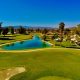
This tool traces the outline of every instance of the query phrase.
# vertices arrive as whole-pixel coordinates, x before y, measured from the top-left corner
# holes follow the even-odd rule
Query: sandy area
[[[16,68],[12,68],[0,71],[0,80],[8,80],[13,76],[26,71],[27,70],[23,67],[14,67]]]

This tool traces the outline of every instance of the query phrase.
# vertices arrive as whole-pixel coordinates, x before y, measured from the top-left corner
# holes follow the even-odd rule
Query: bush
[[[55,42],[55,46],[60,46],[60,42]]]
[[[65,47],[69,47],[73,45],[75,45],[69,41],[64,41],[66,42],[63,42],[62,41],[61,46]]]
[[[69,46],[67,47],[65,48],[69,48],[80,49],[80,46]]]
[[[65,41],[67,42],[62,42],[61,45],[61,47],[69,48],[80,49],[80,46],[78,46],[74,43],[69,42],[71,41]]]

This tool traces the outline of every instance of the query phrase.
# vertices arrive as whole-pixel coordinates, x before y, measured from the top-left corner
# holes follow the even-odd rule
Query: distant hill
[[[47,27],[37,26],[31,26],[28,28],[39,29],[55,29],[51,27]]]
[[[12,26],[16,29],[20,27],[21,26]],[[28,28],[29,28],[29,26],[23,26],[21,27]]]
[[[49,29],[54,29],[52,27],[48,27],[36,26],[22,26],[27,29],[28,28],[39,29],[37,28],[42,29],[46,29],[44,28]],[[21,26],[11,26],[14,27],[16,29],[20,27]],[[4,26],[7,27],[9,26]]]
[[[16,29],[20,27],[21,26],[11,26],[14,27]],[[21,27],[28,28],[29,28],[29,26],[23,26]],[[8,27],[10,26],[6,26],[4,27]]]

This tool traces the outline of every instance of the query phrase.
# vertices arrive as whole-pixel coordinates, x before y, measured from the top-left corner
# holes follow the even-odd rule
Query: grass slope
[[[44,77],[36,80],[72,80],[70,79],[69,79],[61,77],[51,76],[47,76],[49,77]]]
[[[73,80],[80,80],[80,57],[79,53],[80,55],[80,50],[68,49],[61,48],[60,50],[60,48],[58,49],[54,48],[56,49],[50,49],[50,50],[48,49],[40,51],[29,52],[23,53],[25,52],[21,53],[0,53],[0,69],[2,70],[8,68],[21,66],[22,68],[22,66],[26,67],[26,69],[27,71],[23,73],[17,75],[11,78],[11,80],[35,80],[41,78],[41,77],[52,76],[62,77],[68,79],[66,78]]]

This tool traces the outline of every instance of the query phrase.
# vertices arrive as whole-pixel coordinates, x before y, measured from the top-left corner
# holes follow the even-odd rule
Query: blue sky
[[[64,23],[65,21],[66,26],[70,27],[80,23],[80,0],[0,0],[0,21],[4,22],[3,23],[3,26],[12,25],[24,25],[39,26],[46,26],[57,27],[59,23],[63,21]]]

